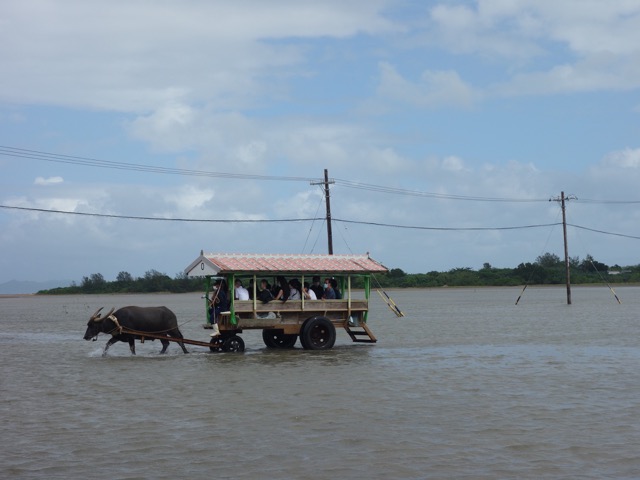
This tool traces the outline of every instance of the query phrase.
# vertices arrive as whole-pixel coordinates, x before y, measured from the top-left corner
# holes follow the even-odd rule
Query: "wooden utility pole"
[[[567,301],[568,306],[572,303],[571,298],[570,271],[570,266],[568,252],[567,234],[566,223],[566,214],[565,199],[564,192],[561,192],[561,205],[563,220],[563,226],[564,248],[565,261],[566,279]]]
[[[329,185],[335,183],[334,179],[330,181],[328,177],[328,170],[324,168],[324,182],[312,182],[311,185],[324,185],[326,209],[327,236],[328,242],[328,254],[333,256],[332,228],[331,221],[330,194]]]
[[[571,296],[570,273],[570,264],[568,252],[567,232],[566,225],[566,211],[565,200],[576,199],[576,197],[572,195],[565,197],[564,192],[561,192],[561,196],[559,198],[555,198],[549,199],[555,201],[561,201],[561,206],[563,221],[564,252],[565,260],[566,281],[567,299],[567,304],[571,306]]]

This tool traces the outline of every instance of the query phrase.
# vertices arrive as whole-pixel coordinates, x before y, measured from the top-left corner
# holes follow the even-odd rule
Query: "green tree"
[[[132,283],[134,280],[132,276],[129,272],[128,272],[123,271],[119,272],[115,280],[119,283],[125,284]]]
[[[536,263],[541,266],[546,268],[560,265],[562,262],[559,256],[555,254],[548,252],[536,258]]]
[[[406,276],[406,274],[402,269],[398,268],[394,268],[389,270],[388,276],[391,278],[401,278]]]
[[[585,259],[581,262],[579,267],[582,271],[587,272],[599,272],[603,273],[608,271],[609,267],[605,264],[597,261],[589,254],[588,254]]]
[[[94,273],[87,277],[83,277],[81,284],[81,290],[88,293],[97,292],[101,291],[107,283],[102,274],[98,273]]]
[[[141,280],[142,285],[142,291],[147,292],[154,292],[171,291],[171,279],[167,275],[156,270],[153,269],[146,272],[144,276]]]

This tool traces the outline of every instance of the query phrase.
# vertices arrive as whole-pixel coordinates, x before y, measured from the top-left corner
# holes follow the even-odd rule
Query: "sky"
[[[513,268],[548,252],[564,257],[561,194],[565,196],[569,256],[622,266],[640,264],[640,0],[446,0],[433,1],[175,0],[4,0],[0,10],[0,281],[80,280],[97,272],[112,281],[123,270],[138,278],[152,269],[175,277],[204,251],[243,253],[328,253],[323,179],[328,170],[334,253],[368,253],[384,265],[411,273],[482,267]]]

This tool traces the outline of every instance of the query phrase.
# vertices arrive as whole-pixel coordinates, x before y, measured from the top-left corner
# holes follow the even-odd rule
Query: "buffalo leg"
[[[182,339],[184,338],[180,331],[177,328],[168,332],[168,335],[174,338]],[[178,342],[184,354],[188,354],[189,353],[185,346],[183,342]]]
[[[104,356],[103,357],[107,355],[107,351],[111,345],[112,345],[118,341],[119,340],[114,337],[112,337],[106,344],[104,348],[102,356]]]
[[[161,344],[162,342],[163,347],[160,353],[160,354],[164,354],[166,351],[170,343],[168,340],[161,339]]]
[[[185,346],[183,342],[177,342],[180,346],[181,347],[184,354],[188,354],[189,353]],[[181,338],[182,338],[182,336],[178,337]]]
[[[128,341],[130,349],[132,355],[136,355],[135,348],[135,343],[133,338],[132,338]]]

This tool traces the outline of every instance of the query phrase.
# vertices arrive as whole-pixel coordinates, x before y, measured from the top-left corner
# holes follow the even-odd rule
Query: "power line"
[[[324,221],[323,217],[300,218],[290,219],[209,219],[175,218],[123,215],[67,211],[29,207],[25,207],[6,205],[0,205],[0,208],[5,209],[55,214],[105,218],[150,221],[205,223],[288,223]],[[350,224],[355,224],[389,228],[440,231],[502,231],[554,227],[563,224],[560,222],[500,227],[436,227],[394,224],[343,219],[334,217],[332,221]],[[600,230],[578,225],[567,223],[570,227],[602,234],[640,240],[640,236],[636,236]]]
[[[143,172],[160,174],[245,180],[318,182],[316,177],[276,176],[232,173],[173,168],[150,165],[104,160],[80,156],[60,154],[0,145],[0,155],[4,156],[91,167]],[[332,179],[336,186],[380,193],[447,200],[486,202],[521,203],[533,203],[549,201],[545,198],[512,198],[471,196],[437,193],[364,183],[341,179]],[[579,199],[581,203],[602,204],[640,204],[640,200],[609,200]]]
[[[280,176],[272,176],[248,174],[241,174],[182,169],[140,164],[110,161],[78,156],[58,154],[12,147],[0,145],[0,155],[21,158],[51,162],[102,168],[174,175],[208,177],[232,179],[255,180],[288,181],[299,181],[309,182],[317,180],[316,178],[306,177]]]
[[[477,201],[488,202],[530,203],[547,201],[549,199],[541,199],[506,198],[494,197],[468,196],[447,194],[443,194],[383,186],[356,182],[347,180],[335,179],[335,184],[348,188],[358,189],[390,194],[394,194],[410,196],[431,198],[451,200]]]
[[[80,212],[67,211],[27,207],[10,206],[6,205],[0,205],[0,208],[46,213],[83,216],[92,217],[138,220],[153,221],[178,222],[209,223],[267,223],[290,222],[298,222],[323,220],[323,217],[317,218],[281,219],[199,219],[177,218],[153,217],[124,215],[108,214]]]
[[[286,176],[274,176],[228,173],[164,167],[151,165],[111,161],[79,156],[60,154],[0,145],[0,155],[18,158],[25,158],[42,161],[92,167],[143,172],[161,174],[232,179],[249,180],[292,181],[317,182],[318,178]],[[383,186],[338,179],[331,179],[335,184],[346,188],[365,190],[381,193],[448,200],[495,202],[528,203],[546,201],[542,199],[526,199],[470,196],[443,194]]]
[[[288,222],[299,222],[325,220],[321,217],[313,218],[283,219],[197,219],[175,218],[155,217],[124,215],[94,213],[66,211],[29,207],[24,207],[5,205],[0,205],[0,208],[45,213],[73,215],[105,218],[156,221],[204,223],[265,223]],[[393,228],[448,231],[472,231],[495,230],[507,230],[524,229],[545,227],[558,225],[558,223],[533,225],[502,227],[437,227],[415,226],[391,224],[341,219],[333,218],[335,222]]]
[[[567,223],[567,225],[568,225],[575,228],[602,234],[627,238],[634,239],[639,239],[640,241],[640,236],[635,236],[618,233],[610,232],[599,230],[577,225],[575,225]]]
[[[640,200],[602,200],[588,199],[580,198],[575,200],[580,203],[599,204],[640,204]]]
[[[333,220],[337,222],[385,227],[404,229],[433,230],[438,231],[489,231],[512,230],[548,227],[560,225],[561,223],[540,224],[519,226],[497,227],[436,227],[416,226],[370,222],[350,220],[340,219],[334,218]]]

